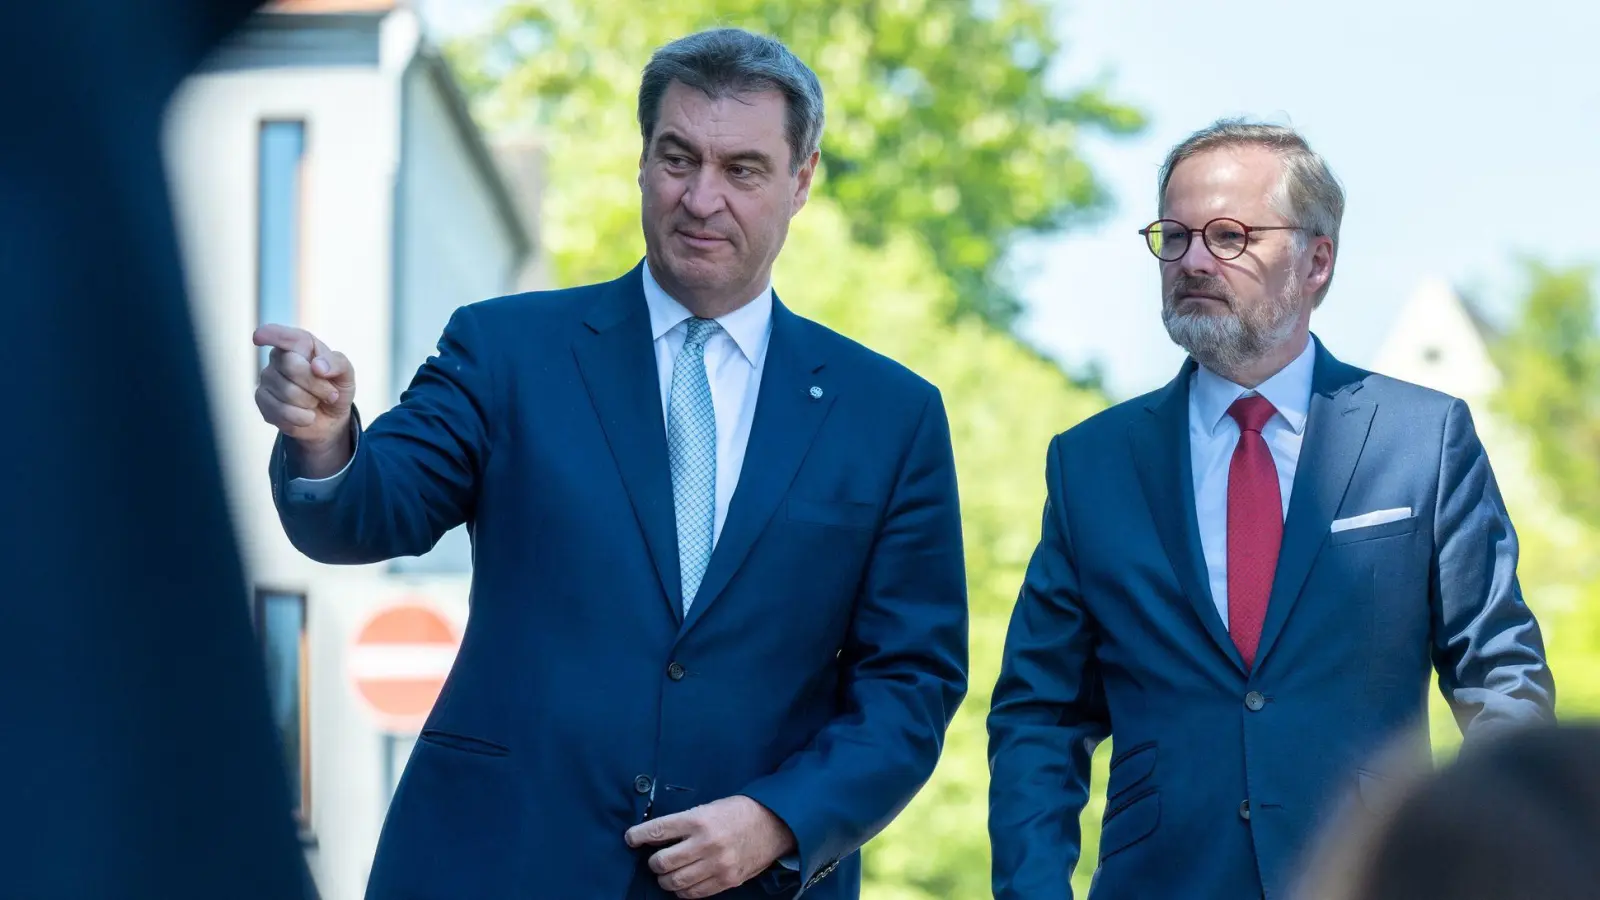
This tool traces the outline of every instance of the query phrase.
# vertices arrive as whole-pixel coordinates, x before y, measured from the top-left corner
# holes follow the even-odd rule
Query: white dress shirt
[[[1188,411],[1193,484],[1198,526],[1212,597],[1225,628],[1228,623],[1227,570],[1227,500],[1230,463],[1240,435],[1238,424],[1227,410],[1243,395],[1260,393],[1277,409],[1261,431],[1277,470],[1283,513],[1286,518],[1309,410],[1315,356],[1314,341],[1308,339],[1306,347],[1295,359],[1253,391],[1239,386],[1200,365],[1191,377]]]
[[[773,297],[770,284],[761,294],[740,308],[716,320],[722,328],[705,343],[704,359],[715,412],[717,439],[716,507],[713,541],[720,536],[731,497],[739,479],[755,409],[761,375],[770,338]],[[666,292],[653,277],[646,262],[643,267],[643,287],[650,320],[663,413],[665,421],[676,354],[684,343],[690,312]],[[290,482],[288,493],[292,499],[310,501],[326,499],[343,479],[348,469],[349,463],[338,473],[323,479],[296,478]]]
[[[721,327],[705,344],[704,360],[715,412],[716,430],[716,489],[713,543],[720,536],[728,508],[740,475],[751,428],[769,339],[773,302],[770,284],[761,294],[737,310],[716,319]],[[650,317],[664,421],[668,410],[675,361],[687,335],[687,321],[693,315],[658,284],[646,263],[643,267],[643,286]]]

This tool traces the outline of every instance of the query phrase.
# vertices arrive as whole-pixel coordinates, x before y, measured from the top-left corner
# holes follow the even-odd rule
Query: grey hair
[[[716,99],[774,90],[786,98],[787,140],[791,154],[791,174],[798,172],[804,161],[819,150],[825,120],[823,91],[818,76],[777,39],[734,28],[719,28],[688,35],[657,49],[643,71],[638,98],[638,118],[645,147],[650,145],[658,119],[661,100],[670,84],[676,81]]]
[[[1160,169],[1158,206],[1164,216],[1167,189],[1175,167],[1184,160],[1207,151],[1240,146],[1260,146],[1276,152],[1283,164],[1282,179],[1270,202],[1291,223],[1308,229],[1312,235],[1330,237],[1336,260],[1345,198],[1341,185],[1325,161],[1298,132],[1288,127],[1235,119],[1222,119],[1194,133],[1173,148]],[[1331,267],[1329,277],[1312,300],[1319,306],[1332,284]],[[1309,242],[1306,232],[1293,232],[1296,248],[1302,253]]]

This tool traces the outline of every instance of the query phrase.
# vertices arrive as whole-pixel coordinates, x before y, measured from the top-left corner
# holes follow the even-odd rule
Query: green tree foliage
[[[1558,267],[1530,259],[1523,262],[1526,293],[1511,328],[1492,349],[1503,379],[1492,409],[1524,437],[1531,464],[1546,490],[1536,497],[1506,497],[1523,545],[1522,579],[1530,603],[1541,618],[1552,670],[1557,682],[1558,713],[1563,717],[1600,715],[1600,342],[1593,266]]]
[[[1505,378],[1497,403],[1498,409],[1533,439],[1534,464],[1558,488],[1557,497],[1567,513],[1592,528],[1600,529],[1600,331],[1597,327],[1593,267],[1556,268],[1534,261],[1524,263],[1529,289],[1518,321],[1496,348],[1496,360]]]
[[[1124,134],[1142,127],[1140,114],[1111,100],[1101,85],[1066,91],[1052,89],[1046,76],[1061,48],[1051,33],[1048,4],[1035,0],[658,0],[646,5],[576,0],[525,0],[509,3],[493,33],[453,53],[492,126],[533,126],[551,142],[548,230],[557,273],[566,282],[593,281],[641,250],[630,179],[614,175],[633,168],[640,149],[633,108],[639,72],[655,47],[702,27],[736,25],[779,36],[818,73],[828,98],[821,194],[839,199],[851,236],[874,246],[901,230],[927,242],[932,264],[952,280],[951,311],[976,312],[991,323],[1009,328],[1020,306],[1003,277],[1004,254],[1013,235],[1056,229],[1100,208],[1106,196],[1077,149],[1084,128]]]

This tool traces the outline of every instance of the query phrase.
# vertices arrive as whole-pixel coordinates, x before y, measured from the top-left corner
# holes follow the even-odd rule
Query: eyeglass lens
[[[1188,251],[1192,233],[1184,224],[1173,220],[1160,220],[1151,225],[1147,232],[1147,241],[1152,252],[1163,261],[1174,261],[1180,258]],[[1244,253],[1248,240],[1248,232],[1243,224],[1235,220],[1223,218],[1208,223],[1204,232],[1204,239],[1210,252],[1220,259],[1232,259]]]

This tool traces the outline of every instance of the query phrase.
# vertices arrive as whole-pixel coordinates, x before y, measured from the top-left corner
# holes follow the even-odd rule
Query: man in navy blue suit
[[[938,390],[904,368],[788,310],[771,290],[771,267],[812,184],[824,121],[817,77],[776,40],[719,29],[659,49],[644,71],[639,96],[644,262],[611,283],[487,300],[459,309],[397,406],[361,428],[350,361],[301,330],[264,326],[255,341],[274,347],[256,396],[264,417],[282,431],[271,474],[284,528],[297,547],[318,561],[355,564],[426,552],[448,529],[467,522],[475,547],[470,619],[456,663],[399,783],[381,837],[367,896],[381,900],[481,897],[601,898],[859,896],[859,848],[893,819],[932,773],[950,720],[966,691],[967,615],[957,490],[947,419]]]
[[[1467,407],[1460,400],[1343,364],[1309,333],[1309,318],[1330,287],[1344,202],[1342,190],[1318,154],[1289,128],[1220,121],[1174,147],[1160,173],[1160,219],[1141,232],[1161,268],[1164,324],[1190,357],[1168,386],[1101,413],[1056,437],[1048,450],[1042,534],[1015,608],[989,719],[994,895],[1005,900],[1069,897],[1094,745],[1109,735],[1114,747],[1092,896],[1274,899],[1286,896],[1310,845],[1346,797],[1381,804],[1385,780],[1428,760],[1427,698],[1432,670],[1470,743],[1503,727],[1550,719],[1555,695],[1539,629],[1517,586],[1517,539]]]

